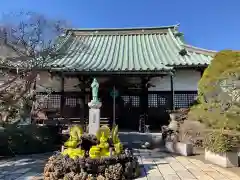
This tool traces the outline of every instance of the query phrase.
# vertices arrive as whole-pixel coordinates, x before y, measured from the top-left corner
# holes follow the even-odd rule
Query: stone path
[[[0,160],[0,180],[26,180],[41,179],[44,166],[48,158],[48,157],[52,155],[52,153],[45,153],[43,154],[38,154],[32,155],[20,156],[13,158],[5,160]]]
[[[194,180],[198,179],[203,180],[240,180],[240,178],[232,172],[214,165],[206,164],[199,160],[194,159],[180,156],[176,156],[163,152],[156,152],[148,150],[136,150],[134,154],[138,156],[142,169],[142,177],[138,178],[138,180]],[[41,174],[43,170],[44,165],[49,157],[53,153],[47,153],[45,154],[36,155],[28,156],[21,156],[14,158],[6,160],[0,160],[0,180],[31,180],[42,179]]]
[[[139,156],[139,161],[143,167],[142,170],[142,177],[138,178],[138,180],[198,180],[196,179],[203,180],[240,180],[240,177],[233,173],[223,168],[221,168],[215,165],[202,163],[202,161],[187,157],[171,155],[171,154],[163,152],[155,152],[147,150],[138,150],[135,154]]]

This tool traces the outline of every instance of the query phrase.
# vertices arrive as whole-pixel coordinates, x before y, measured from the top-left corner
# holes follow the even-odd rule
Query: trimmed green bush
[[[223,153],[233,151],[236,149],[239,143],[239,136],[234,135],[230,135],[221,131],[214,131],[206,135],[205,139],[203,144],[206,149],[212,152],[217,153]]]
[[[239,119],[240,111],[240,86],[236,86],[236,82],[240,82],[240,51],[222,51],[217,53],[215,57],[209,66],[205,71],[199,83],[198,89],[199,91],[198,100],[199,104],[192,106],[190,111],[188,115],[189,119],[196,120],[207,125],[209,127],[215,129],[221,128],[231,130],[240,130],[240,123]]]
[[[0,133],[0,137],[1,141],[0,146],[0,155],[6,156],[11,155],[20,154],[24,154],[41,153],[56,150],[57,145],[60,144],[60,140],[61,138],[59,134],[58,133],[58,128],[53,126],[42,126],[30,125],[18,126],[20,127],[13,125],[6,125],[4,131]]]
[[[231,71],[237,68],[240,68],[240,51],[225,50],[218,53],[217,53],[209,65],[204,72],[202,77],[198,85],[199,100],[202,104],[203,99],[202,96],[207,93],[213,90],[214,88],[213,84],[220,78],[221,78],[225,71],[226,72],[231,70]]]

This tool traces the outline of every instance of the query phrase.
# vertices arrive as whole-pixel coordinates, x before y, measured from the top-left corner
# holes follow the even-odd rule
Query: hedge
[[[27,154],[40,153],[47,152],[55,150],[58,148],[58,144],[60,144],[61,137],[58,133],[58,127],[29,125],[20,126],[10,125],[6,125],[4,131],[0,132],[0,137],[1,141],[0,146],[0,155],[3,156],[8,156],[20,154]]]
[[[205,94],[209,92],[214,89],[213,83],[215,83],[219,78],[223,78],[223,74],[225,77],[226,73],[227,72],[232,71],[232,72],[236,70],[234,69],[240,68],[240,51],[225,50],[217,53],[213,59],[210,64],[205,70],[201,79],[199,82],[198,87],[199,99],[201,103],[203,101],[202,97],[204,93]]]
[[[217,53],[211,63],[204,72],[202,77],[199,82],[198,89],[199,94],[198,97],[199,104],[192,106],[190,111],[188,115],[189,119],[197,120],[207,125],[208,127],[216,129],[221,128],[232,130],[240,130],[240,123],[239,119],[240,109],[240,104],[238,99],[232,98],[239,96],[240,99],[240,86],[236,87],[234,91],[228,88],[227,87],[228,91],[223,91],[220,87],[220,92],[219,89],[221,80],[226,80],[227,83],[231,83],[228,85],[235,85],[232,83],[240,82],[240,51],[225,50]],[[205,100],[207,96],[207,102]]]

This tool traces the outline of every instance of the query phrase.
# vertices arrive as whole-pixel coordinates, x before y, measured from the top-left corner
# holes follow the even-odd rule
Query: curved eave
[[[73,73],[85,75],[95,74],[104,75],[135,75],[157,75],[168,74],[172,74],[174,71],[173,67],[171,70],[151,71],[120,71],[89,71],[80,71],[76,69],[77,70],[71,69],[54,68],[51,68],[50,71],[55,72],[53,71],[61,72],[59,71],[64,72]]]
[[[116,70],[110,69],[80,69],[71,67],[61,66],[55,65],[57,66],[52,65],[52,66],[48,68],[52,71],[53,71],[72,72],[82,74],[167,74],[172,72],[173,70],[174,72],[173,67],[171,67],[165,66],[160,69],[141,69],[135,70],[137,69],[114,69]]]
[[[218,51],[210,50],[206,49],[193,46],[191,45],[185,44],[183,45],[186,50],[188,51],[197,53],[206,55],[214,57],[217,52]]]

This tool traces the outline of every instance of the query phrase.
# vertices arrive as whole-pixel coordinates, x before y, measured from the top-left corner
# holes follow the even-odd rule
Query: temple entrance
[[[64,104],[63,109],[62,116],[66,118],[74,118],[83,119],[84,117],[84,96],[83,96],[79,93],[64,93]]]
[[[123,94],[123,92],[119,90],[118,89],[118,94],[115,98],[115,120],[116,124],[118,124],[120,130],[125,130],[138,131],[140,111],[140,97],[136,95]],[[110,124],[114,123],[113,122],[114,116],[114,98],[111,92],[112,92],[112,88],[108,88],[110,89],[103,89],[99,92],[101,101],[103,104],[101,108],[101,118],[109,118],[110,120]]]
[[[169,123],[170,116],[169,115],[169,110],[171,110],[171,103],[172,99],[171,92],[157,92],[151,91],[153,92],[148,92],[148,120],[147,124],[151,125],[150,126],[150,129],[154,131],[159,131],[163,125],[168,125]]]
[[[129,130],[138,131],[139,129],[139,119],[141,111],[140,106],[140,96],[136,95],[122,95],[122,96],[118,98],[121,98],[124,104],[123,105],[121,116],[119,119],[119,127],[123,129],[124,130]]]
[[[132,131],[139,131],[139,120],[141,113],[141,107],[140,102],[141,94],[135,90],[135,92],[131,91],[119,91],[119,95],[115,98],[115,112],[116,122],[121,130]],[[167,111],[171,109],[171,93],[167,92],[150,92],[148,95],[148,106],[147,113],[148,117],[145,124],[150,126],[150,130],[156,131],[160,131],[162,125],[167,125],[169,121],[169,112]],[[110,90],[99,93],[103,104],[101,111],[101,118],[110,118],[110,125],[113,121],[113,98],[111,95]]]

